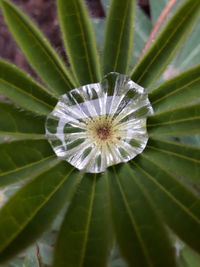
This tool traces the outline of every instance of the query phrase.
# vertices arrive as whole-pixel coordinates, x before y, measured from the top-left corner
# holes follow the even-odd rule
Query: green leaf
[[[171,110],[153,115],[149,117],[147,122],[148,132],[150,136],[171,136],[187,134],[194,133],[200,133],[200,104],[195,104],[197,105],[193,105]]]
[[[134,30],[135,30],[134,34],[133,51],[133,55],[131,61],[131,65],[135,64],[140,56],[142,51],[151,31],[152,27],[152,25],[149,18],[147,16],[141,9],[137,4],[136,6],[135,15]]]
[[[45,130],[44,131],[45,123],[45,117],[41,116],[36,116],[36,115],[29,112],[23,111],[17,108],[10,104],[6,103],[1,103],[0,101],[0,135],[9,135],[18,137],[23,138],[33,139],[35,138],[37,139],[44,138],[44,134]]]
[[[101,0],[101,3],[103,7],[106,14],[107,16],[107,12],[110,6],[110,4],[111,0]]]
[[[156,24],[159,17],[164,9],[167,5],[169,1],[167,0],[158,0],[160,1],[154,0],[149,0],[150,5],[150,9],[151,19],[154,26]],[[173,8],[170,9],[170,12],[168,12],[167,16],[164,22],[162,23],[164,24],[169,20],[174,12],[177,8],[183,2],[182,0],[180,1],[178,0],[173,7]]]
[[[179,137],[179,141],[183,144],[189,145],[197,147],[200,147],[200,134],[196,134],[192,135],[187,135],[181,136]]]
[[[59,234],[56,246],[56,252],[53,266],[65,267],[66,263],[70,266],[89,266],[102,267],[107,266],[107,262],[110,239],[109,229],[108,194],[107,178],[103,175],[91,174],[86,174],[83,178],[81,183],[73,199],[65,218]]]
[[[23,259],[18,257],[18,258],[13,259],[12,262],[6,264],[5,262],[5,264],[1,264],[1,267],[20,267],[18,266],[22,267],[22,266],[25,267],[31,267],[26,265],[24,266],[23,266],[24,262],[24,260]]]
[[[39,172],[44,171],[45,167],[47,169],[52,165],[55,160],[55,156],[49,144],[46,140],[27,140],[25,141],[15,141],[8,143],[4,143],[0,144],[0,153],[1,157],[0,166],[0,187],[19,181],[26,178],[30,178]]]
[[[181,257],[186,264],[186,266],[191,267],[199,267],[200,260],[200,256],[192,250],[189,248],[185,246],[182,250],[181,253]]]
[[[188,37],[178,52],[176,56],[173,60],[172,64],[176,70],[180,71],[181,72],[186,70],[194,66],[199,64],[200,60],[200,34],[199,36],[200,28],[200,18],[199,18]]]
[[[170,109],[185,105],[191,102],[200,98],[200,89],[199,91],[200,83],[200,65],[186,72],[179,75],[172,79],[161,84],[160,86],[149,93],[149,98],[153,107],[155,112],[161,112]]]
[[[83,0],[58,0],[58,13],[65,46],[70,63],[72,67],[73,73],[79,85],[84,85],[90,83],[98,82],[100,79],[100,66],[96,46],[96,42],[90,20],[89,19],[89,15],[87,9]]]
[[[198,17],[198,19],[191,31],[188,35],[187,39],[183,42],[181,46],[165,71],[162,76],[162,79],[166,80],[176,75],[177,74],[190,69],[191,68],[199,64],[200,60],[200,38],[199,34],[200,28],[200,20]],[[160,10],[165,7],[166,3],[167,5],[167,0],[162,1],[164,0],[159,1],[155,0],[150,0],[150,6],[152,18],[153,22],[157,22],[154,19],[154,12],[158,17],[160,14]],[[172,15],[177,9],[183,1],[176,1],[176,3],[174,6],[167,15],[167,16],[161,27],[162,30],[162,28],[171,17]],[[161,78],[158,82],[162,82]]]
[[[145,87],[150,87],[159,77],[175,54],[183,42],[186,38],[188,34],[195,22],[200,13],[200,9],[199,0],[186,0],[181,6],[163,30],[159,36],[152,45],[150,49],[136,66],[131,75],[132,79],[137,83]]]
[[[72,173],[74,168],[65,162],[59,162],[55,163],[55,166],[37,177],[22,188],[14,195],[13,195],[0,211],[0,252],[3,253],[8,247],[27,226],[35,217],[55,195]]]
[[[67,71],[63,63],[40,30],[34,25],[24,13],[13,4],[7,0],[1,0],[1,5],[3,14],[6,22],[17,43],[27,58],[30,64],[40,77],[46,84],[50,88],[59,96],[59,95],[64,93],[68,90],[74,88],[70,75]]]
[[[56,157],[55,159],[55,155],[52,155],[48,157],[44,157],[43,159],[33,162],[27,163],[23,166],[17,168],[17,166],[15,169],[3,172],[0,175],[0,187],[4,187],[23,180],[28,179],[28,180],[31,179],[37,175],[49,169],[54,164],[57,159]],[[32,151],[32,149],[31,149],[28,151]],[[1,151],[1,146],[0,149]]]
[[[193,147],[184,145],[174,142],[164,141],[166,140],[153,139],[151,138],[148,143],[147,146],[148,149],[145,151],[145,155],[153,161],[158,164],[163,168],[170,172],[175,174],[186,178],[196,183],[200,183],[200,156],[199,158],[200,153],[200,149]]]
[[[110,72],[117,72],[126,74],[129,66],[131,56],[133,39],[133,35],[134,29],[133,29],[135,6],[135,0],[112,0],[108,16],[107,17],[106,29],[104,42],[104,46],[102,56],[102,70],[104,75]]]
[[[92,21],[92,23],[94,30],[97,43],[98,50],[99,50],[101,54],[102,50],[102,44],[103,38],[105,27],[105,18],[93,18]]]
[[[151,197],[154,201],[163,217],[163,218],[170,227],[182,240],[188,244],[194,249],[200,253],[200,238],[199,240],[200,232],[200,199],[193,194],[180,182],[176,178],[172,176],[159,166],[159,163],[154,163],[151,159],[146,157],[145,152],[135,160],[131,162],[133,165],[132,171],[137,177],[145,187]]]
[[[130,60],[131,60],[130,64],[132,65],[137,61],[146,42],[150,33],[152,26],[149,19],[146,15],[141,9],[138,5],[136,5],[135,14],[135,23],[133,20],[134,27],[135,33],[134,31],[133,49],[132,53],[133,55]],[[92,20],[95,32],[99,50],[100,50],[100,54],[102,51],[102,44],[105,27],[106,18],[101,18],[99,19],[95,18]]]
[[[160,1],[154,0],[150,0],[149,2],[150,6],[149,4],[151,15],[152,23],[155,24],[156,24],[157,21],[161,13],[165,7],[168,1],[169,0],[158,0]]]
[[[80,179],[80,175],[77,175],[77,171],[75,174],[66,179],[63,183],[52,196],[48,199],[43,207],[39,210],[37,212],[20,232],[6,248],[0,254],[0,261],[4,261],[15,255],[25,248],[29,245],[45,231],[46,231],[60,210],[66,203],[71,197]],[[35,197],[35,195],[31,195],[27,194],[31,192],[33,187],[39,186],[38,181],[34,181],[24,187],[23,192],[23,198]],[[66,169],[62,166],[56,169],[59,171],[60,178],[66,176]],[[18,199],[22,195],[22,191],[19,191],[13,198]],[[21,207],[17,206],[18,212],[21,213]],[[51,177],[49,177],[49,184]],[[40,179],[44,179],[42,176]]]
[[[109,173],[109,177],[112,203],[113,217],[113,221],[115,228],[116,235],[121,252],[123,257],[126,259],[130,266],[139,266],[137,267],[146,266],[176,266],[171,245],[168,239],[168,235],[164,228],[155,211],[155,209],[145,190],[141,185],[137,176],[135,176],[128,164],[124,164],[121,168],[117,169],[113,168],[113,171]],[[160,241],[162,238],[162,244]]]
[[[7,97],[11,99],[17,104],[24,108],[33,112],[45,115],[51,112],[51,111],[57,103],[57,99],[49,92],[44,88],[38,84],[29,76],[24,72],[15,66],[5,61],[0,60],[0,93]]]

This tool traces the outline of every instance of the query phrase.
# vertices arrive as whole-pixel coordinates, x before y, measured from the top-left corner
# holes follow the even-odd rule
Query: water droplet
[[[0,209],[2,207],[6,200],[5,191],[5,189],[1,190],[0,191]]]
[[[128,76],[113,72],[105,75],[101,83],[90,84],[74,89],[68,93],[61,96],[55,108],[49,115],[46,122],[46,135],[57,156],[65,160],[77,168],[92,173],[96,173],[103,172],[109,166],[123,162],[127,162],[143,151],[148,141],[148,136],[146,128],[146,120],[147,116],[153,113],[147,94],[142,87],[133,82]]]

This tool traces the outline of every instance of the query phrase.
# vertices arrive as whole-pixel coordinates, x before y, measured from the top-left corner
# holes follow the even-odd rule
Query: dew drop
[[[68,162],[80,170],[91,173],[97,173],[104,172],[107,167],[122,162],[126,162],[132,159],[143,151],[148,141],[148,136],[146,126],[146,117],[154,112],[149,101],[147,94],[142,87],[133,82],[128,76],[113,72],[111,72],[104,77],[101,83],[90,84],[74,89],[68,93],[61,96],[56,106],[47,118],[46,125],[46,136],[57,156]]]

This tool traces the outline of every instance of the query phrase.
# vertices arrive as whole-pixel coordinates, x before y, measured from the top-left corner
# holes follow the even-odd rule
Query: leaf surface
[[[57,242],[54,262],[54,266],[65,267],[67,262],[69,266],[91,266],[100,267],[107,266],[108,251],[110,240],[109,226],[108,197],[108,190],[107,179],[104,175],[90,174],[86,174],[83,178],[73,199],[65,218],[59,234]]]
[[[138,63],[135,67],[131,75],[132,79],[137,83],[145,87],[150,87],[156,81],[167,66],[187,36],[190,31],[192,27],[195,23],[200,13],[200,9],[199,0],[187,0],[183,2],[183,3],[163,30],[158,37],[154,42],[148,52],[144,56]]]
[[[80,179],[80,175],[77,175],[77,171],[68,178],[63,183],[49,200],[45,204],[35,215],[30,221],[4,250],[0,254],[0,261],[6,260],[15,255],[25,248],[29,245],[45,231],[46,231],[49,226],[52,222],[62,207],[68,203],[65,202],[69,201],[74,192],[75,189]],[[26,186],[23,190],[27,192],[26,198],[29,198],[28,192],[32,191],[30,187],[37,186],[37,182],[35,181]],[[63,170],[63,173],[58,173],[63,176],[68,175]],[[15,196],[15,198],[19,198],[20,190]],[[18,211],[19,213],[21,208],[17,206]],[[41,180],[43,177],[41,175]],[[61,171],[61,166],[60,169]]]
[[[189,145],[195,147],[200,147],[200,134],[195,134],[193,135],[188,135],[180,136],[179,139],[182,144]]]
[[[169,1],[167,0],[158,0],[160,1],[154,0],[149,0],[150,8],[150,12],[153,25],[155,25],[157,23],[158,19],[162,12],[165,8],[167,5]],[[170,12],[168,12],[167,16],[164,22],[163,22],[164,24],[170,19],[172,15],[180,4],[184,1],[182,1],[177,0],[175,4],[170,10]]]
[[[101,54],[102,49],[102,45],[104,33],[105,27],[105,18],[93,18],[92,20],[92,24],[94,29],[96,41],[97,43],[97,47]]]
[[[200,104],[198,103],[199,104],[184,107],[175,109],[171,109],[171,110],[156,114],[149,117],[147,122],[148,132],[150,136],[172,136],[196,133],[200,133]]]
[[[194,251],[188,247],[186,246],[184,246],[181,251],[181,253],[180,257],[186,265],[186,267],[199,267],[200,257],[200,255],[198,254]],[[182,266],[184,267],[184,265]]]
[[[155,163],[151,160],[145,156],[145,152],[134,161],[132,161],[133,166],[132,170],[138,178],[148,191],[155,204],[156,204],[163,218],[170,227],[182,240],[188,244],[194,249],[200,253],[200,241],[199,237],[200,233],[200,199],[197,197],[190,191],[180,182],[159,166],[159,164]]]
[[[0,164],[0,187],[19,181],[26,178],[27,179],[32,177],[37,172],[45,171],[43,170],[49,168],[55,160],[55,155],[51,148],[49,144],[46,140],[25,140],[21,141],[15,141],[8,143],[0,143],[0,153],[1,157]]]
[[[136,60],[137,61],[146,42],[150,33],[152,26],[148,17],[147,16],[141,9],[138,5],[136,5],[135,14],[135,22],[133,19],[134,29],[134,36],[131,54],[132,54],[130,61],[131,66],[135,64]],[[95,33],[96,37],[98,46],[101,54],[102,51],[103,39],[104,35],[106,20],[105,18],[95,18],[92,20]]]
[[[0,93],[12,100],[21,107],[33,112],[40,114],[45,115],[51,112],[55,105],[56,105],[57,101],[56,97],[52,95],[52,93],[47,91],[46,89],[38,84],[29,76],[24,72],[15,66],[5,61],[0,60]]]
[[[152,29],[152,25],[149,18],[144,12],[138,5],[136,5],[135,16],[134,28],[135,32],[134,31],[133,50],[133,55],[131,61],[131,66],[133,66],[138,60],[142,52],[142,51]]]
[[[25,55],[30,64],[40,77],[51,90],[54,91],[57,96],[66,92],[74,87],[73,83],[70,76],[63,63],[50,44],[42,33],[30,20],[24,13],[13,4],[9,1],[5,0],[1,0],[1,5],[3,14],[6,22],[15,40]]]
[[[45,126],[45,117],[43,116],[37,116],[34,114],[21,110],[10,104],[0,102],[0,135],[9,135],[27,139],[32,139],[36,138],[37,139],[44,138]]]
[[[191,146],[187,146],[179,143],[157,139],[153,139],[151,138],[147,145],[147,149],[144,154],[153,161],[158,164],[163,168],[170,172],[175,174],[186,178],[191,181],[196,183],[200,183],[200,149]]]
[[[41,210],[55,195],[72,173],[74,168],[65,162],[57,162],[54,166],[47,171],[32,180],[22,188],[14,195],[13,195],[0,211],[0,252],[2,253],[13,241],[27,226]]]
[[[133,29],[134,18],[135,6],[135,0],[112,0],[107,19],[103,51],[102,56],[102,70],[104,75],[110,72],[118,72],[124,74],[126,74],[129,66],[132,48],[134,30]]]
[[[176,56],[173,60],[172,64],[175,68],[181,72],[191,68],[194,66],[199,64],[200,60],[200,38],[199,34],[200,30],[200,18],[199,16],[198,20],[192,30],[182,46],[178,52]]]
[[[161,84],[160,86],[149,93],[149,98],[153,107],[155,112],[161,112],[170,109],[176,108],[180,106],[183,106],[190,103],[191,102],[200,98],[200,66],[198,66],[194,68],[177,76],[174,78]]]
[[[150,0],[149,2],[150,6],[148,7],[150,7],[152,22],[153,24],[157,24],[156,23],[158,19],[158,18],[165,7],[168,1],[169,0],[159,0],[161,1],[154,0]]]
[[[89,19],[89,15],[87,9],[83,0],[58,0],[58,12],[60,20],[61,29],[63,34],[64,43],[70,63],[72,67],[73,73],[79,85],[84,85],[90,83],[98,82],[100,79],[100,66],[97,52],[96,43],[91,23]]]
[[[116,168],[110,173],[109,177],[111,194],[113,217],[113,221],[118,242],[122,255],[126,260],[130,266],[134,266],[138,267],[145,266],[176,266],[171,245],[170,244],[167,233],[158,217],[154,207],[145,190],[141,185],[137,176],[135,176],[128,164],[124,164],[119,170]],[[163,242],[160,242],[161,238]]]

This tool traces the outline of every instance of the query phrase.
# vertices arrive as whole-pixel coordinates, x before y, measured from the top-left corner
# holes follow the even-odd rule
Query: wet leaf
[[[54,167],[52,167],[47,171],[45,171],[22,188],[14,195],[13,195],[0,211],[0,252],[2,256],[2,260],[4,257],[4,253],[12,243],[32,221],[45,206],[55,195],[60,189],[73,172],[74,168],[62,162],[60,164],[57,160]],[[28,231],[28,235],[31,233]]]
[[[41,78],[58,97],[61,94],[74,87],[73,82],[71,76],[66,69],[63,63],[56,53],[40,30],[34,25],[24,13],[13,4],[9,1],[5,0],[1,0],[1,5],[4,17],[7,24],[16,41],[28,60],[31,65]]]
[[[130,61],[131,51],[132,53],[133,33],[134,33],[133,29],[134,13],[136,0],[116,0],[111,2],[111,4],[107,18],[102,56],[102,71],[104,75],[110,72],[119,72],[123,74],[127,73]]]
[[[169,63],[181,45],[196,22],[200,12],[199,0],[186,0],[180,7],[154,42],[149,50],[141,60],[137,64],[132,72],[131,77],[135,82],[145,87],[151,87],[153,83],[157,80]]]
[[[200,230],[200,198],[196,196],[179,181],[173,176],[167,172],[162,168],[159,163],[154,163],[149,157],[147,158],[144,153],[138,157],[137,161],[132,161],[133,166],[132,170],[140,181],[145,187],[155,204],[159,209],[159,211],[165,221],[170,227],[180,238],[194,249],[200,253],[200,242],[199,238]]]
[[[91,175],[86,174],[83,178],[73,199],[60,230],[55,250],[55,257],[53,266],[65,267],[67,262],[69,266],[89,266],[102,267],[107,266],[107,261],[110,241],[109,224],[110,224],[109,217],[108,192],[108,183],[106,175],[89,174]]]
[[[148,118],[147,126],[148,128],[148,132],[150,136],[172,136],[188,134],[200,133],[200,104],[195,104],[197,105],[193,105],[185,107],[174,109],[169,110],[164,112],[153,115],[152,116]]]
[[[56,97],[49,91],[49,92],[43,87],[35,82],[30,76],[15,66],[5,61],[0,60],[0,93],[14,101],[18,105],[32,112],[44,115],[46,115],[52,110],[55,105],[57,101]]]
[[[152,203],[144,188],[139,181],[139,177],[135,176],[128,164],[124,164],[121,169],[115,168],[109,172],[109,179],[112,203],[113,223],[115,227],[116,236],[122,255],[131,267],[132,266],[176,266],[172,248],[169,241],[166,230],[159,219]],[[162,244],[160,241],[162,238]]]
[[[96,46],[96,42],[90,20],[89,19],[89,15],[86,7],[84,1],[70,0],[58,0],[58,16],[59,14],[61,28],[63,35],[64,42],[67,54],[72,67],[73,73],[76,79],[78,86],[87,84],[88,83],[98,82],[100,78],[100,68],[98,55]]]

